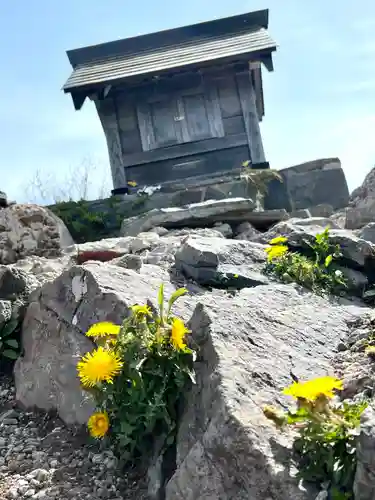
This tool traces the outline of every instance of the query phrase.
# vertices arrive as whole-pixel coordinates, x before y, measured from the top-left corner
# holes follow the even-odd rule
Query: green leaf
[[[134,431],[134,427],[127,422],[128,421],[123,420],[120,424],[120,432],[125,435],[129,435]]]
[[[333,259],[333,255],[328,255],[325,260],[325,267],[328,267],[331,263]]]
[[[162,322],[163,322],[164,316],[164,284],[162,283],[159,288],[158,295],[158,301],[160,317]]]
[[[188,290],[185,288],[179,288],[172,294],[168,302],[168,307],[167,316],[169,316],[171,309],[173,305],[179,297],[180,297],[188,293]]]
[[[3,327],[1,331],[0,332],[0,337],[2,338],[6,337],[10,335],[15,331],[18,326],[18,318],[11,318]]]
[[[175,437],[174,434],[170,434],[167,438],[166,440],[166,444],[167,446],[171,446],[174,442],[175,441]]]
[[[9,346],[13,348],[18,349],[19,345],[17,341],[18,340],[13,339],[9,339],[4,342]]]
[[[10,349],[7,349],[2,352],[2,354],[3,356],[14,360],[18,359],[19,356],[18,353]]]

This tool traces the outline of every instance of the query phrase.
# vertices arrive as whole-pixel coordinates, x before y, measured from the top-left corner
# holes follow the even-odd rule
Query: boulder
[[[360,238],[375,244],[375,222],[372,222],[363,227],[359,232],[359,236]]]
[[[333,213],[334,211],[333,206],[327,203],[323,203],[312,207],[309,207],[309,211],[312,217],[330,217]]]
[[[260,212],[254,212],[255,204],[251,199],[239,198],[232,198],[220,200],[210,200],[200,203],[191,204],[184,207],[176,207],[155,209],[141,215],[125,219],[122,224],[121,233],[124,236],[135,236],[141,232],[148,231],[154,227],[161,226],[169,229],[187,227],[199,227],[204,228],[212,226],[217,222],[233,224],[237,225],[243,221],[247,221],[268,227],[273,223],[289,218],[285,210],[275,210]]]
[[[371,398],[369,407],[362,414],[357,447],[357,466],[354,487],[355,500],[372,500],[375,496],[375,413],[373,405],[373,400],[375,392],[375,382],[374,359],[366,354],[364,348],[368,340],[373,338],[373,333],[375,318],[372,310],[369,314],[364,316],[353,323],[349,333],[340,345],[339,351],[335,356],[333,364],[336,374],[344,380],[344,390],[341,397],[355,399],[364,397]]]
[[[291,376],[304,380],[330,373],[330,361],[338,343],[348,334],[348,321],[362,313],[362,309],[344,302],[337,304],[290,286],[270,285],[242,290],[229,300],[226,294],[217,292],[203,295],[190,323],[196,343],[201,347],[196,365],[197,383],[188,394],[184,412],[181,419],[177,443],[176,471],[166,485],[166,500],[246,500],[250,499],[313,500],[319,494],[298,484],[291,460],[292,433],[280,432],[263,416],[262,407],[277,402],[282,405],[291,404],[281,394],[282,388],[292,382]]]
[[[360,432],[357,450],[357,467],[354,488],[355,500],[371,500],[375,498],[375,456],[374,452],[375,446],[375,410],[369,406],[362,415],[361,419]]]
[[[84,334],[92,324],[101,321],[110,321],[120,324],[128,310],[128,305],[156,297],[158,287],[165,278],[161,269],[148,266],[143,266],[144,274],[108,263],[93,262],[80,266],[76,266],[64,272],[52,282],[47,282],[31,294],[21,333],[24,356],[17,360],[14,372],[18,402],[27,407],[36,407],[47,410],[55,409],[66,423],[85,423],[93,410],[93,401],[81,390],[76,371],[76,364],[82,354],[91,350],[94,345]],[[166,282],[166,293],[171,293],[174,288]]]
[[[64,269],[71,267],[69,258],[61,257],[53,259],[49,258],[33,256],[28,257],[17,261],[18,262],[8,267],[17,269],[25,273],[30,279],[34,277],[39,285],[40,285],[48,281],[52,281],[62,273]]]
[[[346,227],[349,229],[358,229],[369,223],[375,222],[375,166],[366,176],[361,186],[355,189],[350,196],[349,207],[346,214]]]
[[[343,229],[345,229],[346,225],[346,216],[347,208],[343,209],[342,209],[335,212],[329,217],[337,226]]]
[[[187,240],[175,254],[175,264],[177,269],[193,280],[202,285],[236,289],[270,283],[268,279],[262,272],[266,259],[266,254],[263,245],[242,240],[230,240],[214,238],[204,238],[192,237]]]
[[[313,207],[322,204],[330,204],[334,210],[347,206],[349,201],[349,192],[345,175],[338,158],[326,158],[308,162],[284,169],[279,171],[283,178],[291,197],[293,209],[300,209]]]
[[[250,241],[257,238],[261,233],[256,229],[248,222],[244,222],[235,228],[235,239],[240,239]]]
[[[11,318],[17,320],[20,324],[23,319],[25,311],[27,306],[30,293],[39,287],[39,282],[34,275],[12,266],[0,265],[0,300],[3,300],[10,304],[11,310]]]
[[[5,264],[10,264],[29,256],[55,257],[60,255],[63,248],[73,243],[68,231],[62,221],[49,210],[45,208],[35,205],[25,205],[15,204],[0,210],[0,263]]]

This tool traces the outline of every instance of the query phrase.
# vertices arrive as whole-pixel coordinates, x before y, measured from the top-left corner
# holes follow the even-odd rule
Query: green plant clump
[[[299,477],[320,487],[325,487],[330,494],[331,500],[354,500],[353,487],[357,462],[356,453],[356,446],[361,415],[367,406],[367,401],[355,402],[333,402],[334,391],[343,389],[342,381],[328,376],[304,382],[296,382],[284,390],[284,394],[294,397],[297,401],[297,409],[286,412],[280,412],[272,407],[264,407],[264,414],[279,427],[290,425],[297,429],[298,435],[294,442],[294,447],[298,461]]]
[[[173,293],[165,308],[163,286],[161,286],[158,297],[158,309],[147,305],[134,305],[131,309],[131,314],[123,322],[121,326],[108,323],[99,323],[91,327],[86,335],[94,339],[98,347],[92,352],[85,355],[77,365],[78,374],[84,388],[94,393],[97,404],[97,412],[88,420],[88,427],[91,435],[95,438],[101,438],[108,434],[113,440],[124,461],[149,458],[155,448],[155,437],[157,437],[157,452],[163,454],[176,439],[179,405],[189,383],[194,382],[193,365],[196,353],[186,345],[187,329],[182,320],[171,315],[171,309],[176,300],[187,291],[182,288]]]
[[[114,216],[115,208],[113,201],[109,198],[108,203],[108,210],[105,212],[94,212],[90,210],[90,203],[84,200],[78,201],[73,201],[61,202],[49,207],[57,216],[61,218],[67,227],[75,242],[80,243],[89,241],[93,241],[107,237],[112,236],[114,232],[120,228],[122,218]]]
[[[257,192],[264,196],[268,191],[268,185],[271,181],[276,180],[282,183],[283,179],[277,170],[271,169],[251,169],[251,161],[244,161],[242,164],[242,170],[241,177],[244,179],[257,190]]]
[[[319,294],[325,293],[342,294],[347,287],[347,280],[340,269],[335,269],[334,262],[342,256],[339,245],[332,245],[329,241],[329,228],[327,227],[322,233],[318,233],[312,243],[305,240],[304,243],[310,250],[311,256],[303,255],[296,251],[291,251],[287,245],[287,238],[282,236],[275,238],[269,242],[269,246],[266,250],[268,257],[265,272],[275,275],[281,280],[285,282],[295,282]]]

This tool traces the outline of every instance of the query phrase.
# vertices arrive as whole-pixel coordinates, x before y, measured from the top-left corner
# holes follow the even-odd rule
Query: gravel
[[[120,469],[118,461],[111,449],[102,447],[97,443],[92,443],[85,430],[68,428],[54,415],[42,412],[23,411],[17,407],[14,398],[15,391],[11,377],[3,376],[0,380],[0,500],[24,499],[39,500],[142,500],[147,498],[144,480],[136,480],[134,474]]]

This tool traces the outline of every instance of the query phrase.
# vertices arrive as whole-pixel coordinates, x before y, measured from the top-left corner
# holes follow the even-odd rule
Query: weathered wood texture
[[[127,169],[128,178],[140,184],[144,183],[147,178],[147,184],[157,184],[169,181],[180,180],[195,176],[208,175],[222,171],[227,171],[238,168],[241,163],[248,155],[248,147],[246,145],[223,150],[217,150],[199,154],[187,156],[182,158],[168,159],[146,164],[134,166]]]
[[[175,78],[138,89],[117,89],[101,102],[98,108],[107,139],[115,188],[124,187],[126,179],[134,181],[141,185],[159,183],[191,176],[208,174],[239,167],[243,161],[251,159],[255,164],[265,161],[259,126],[255,92],[252,86],[249,71],[238,74],[228,72],[212,75],[191,75],[187,78]]]
[[[112,178],[114,187],[125,186],[127,182],[126,177],[126,171],[123,167],[123,153],[122,149],[118,122],[115,104],[114,100],[112,98],[108,98],[101,101],[96,101],[95,103],[106,138],[109,156]]]
[[[251,83],[250,76],[248,72],[237,75],[237,82],[244,121],[249,143],[250,153],[252,163],[262,163],[266,161],[264,153],[261,135],[259,123],[258,113],[256,105],[255,91]]]
[[[129,154],[142,151],[142,147],[137,118],[136,109],[134,103],[122,93],[115,94],[114,99],[118,121],[119,130],[123,156]]]

